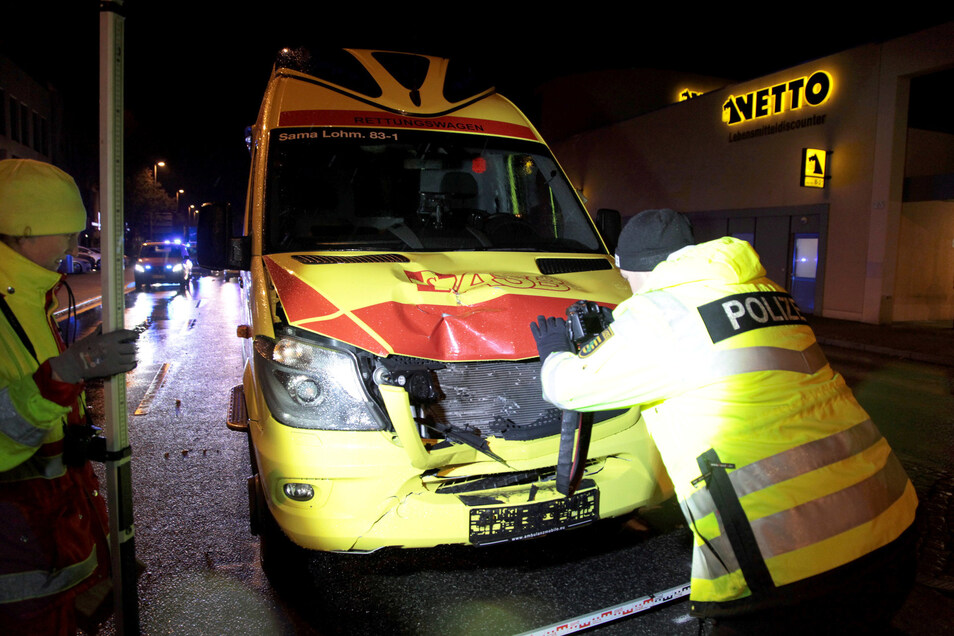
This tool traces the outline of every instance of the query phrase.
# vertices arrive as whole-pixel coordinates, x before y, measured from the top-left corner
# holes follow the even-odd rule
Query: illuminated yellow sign
[[[800,109],[805,106],[816,107],[827,101],[833,91],[833,78],[828,72],[819,70],[809,75],[770,86],[739,96],[731,95],[723,105],[723,121],[729,125],[733,125],[756,119],[780,114],[787,111]]]
[[[826,150],[805,148],[802,153],[801,185],[805,187],[823,188],[827,172],[827,156],[828,152]]]
[[[698,91],[686,88],[679,92],[678,97],[678,101],[686,101],[693,98],[701,95],[703,91]]]

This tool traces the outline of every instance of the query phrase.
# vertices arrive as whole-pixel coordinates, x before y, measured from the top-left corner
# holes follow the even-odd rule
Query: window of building
[[[50,155],[49,124],[47,118],[40,116],[40,147],[39,149],[42,154],[49,156]]]
[[[20,111],[18,102],[12,95],[9,100],[9,121],[10,131],[9,135],[11,140],[16,141],[20,141],[20,132],[19,115]]]
[[[26,104],[20,103],[20,126],[21,124],[20,139],[21,143],[28,145],[30,141],[29,128],[29,110]]]

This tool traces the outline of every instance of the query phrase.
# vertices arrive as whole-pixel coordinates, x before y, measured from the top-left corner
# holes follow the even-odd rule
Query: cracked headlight
[[[367,394],[360,378],[356,359],[347,351],[316,345],[300,339],[286,336],[277,341],[263,336],[256,336],[254,344],[255,352],[254,367],[268,407],[275,419],[286,425],[299,428],[358,431],[383,430],[388,428],[386,421],[377,406]]]

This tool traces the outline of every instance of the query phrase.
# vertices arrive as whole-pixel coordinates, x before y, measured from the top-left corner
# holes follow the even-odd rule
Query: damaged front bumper
[[[382,385],[382,394],[394,431],[319,431],[290,428],[277,422],[264,410],[263,417],[249,422],[267,505],[281,528],[296,544],[309,549],[327,551],[371,551],[385,547],[431,547],[443,544],[489,544],[533,537],[620,515],[671,494],[671,486],[657,452],[635,410],[594,426],[586,474],[578,493],[569,499],[555,491],[555,465],[559,435],[527,440],[488,438],[489,449],[501,462],[471,446],[423,439],[412,416],[406,390]],[[314,494],[308,501],[299,501],[287,496],[300,484],[308,484]]]

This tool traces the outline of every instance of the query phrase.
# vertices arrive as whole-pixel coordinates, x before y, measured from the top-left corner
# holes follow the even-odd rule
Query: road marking
[[[161,386],[172,363],[164,363],[160,368],[147,390],[142,400],[133,414],[135,416],[143,415],[147,414],[150,406],[156,394]]]

